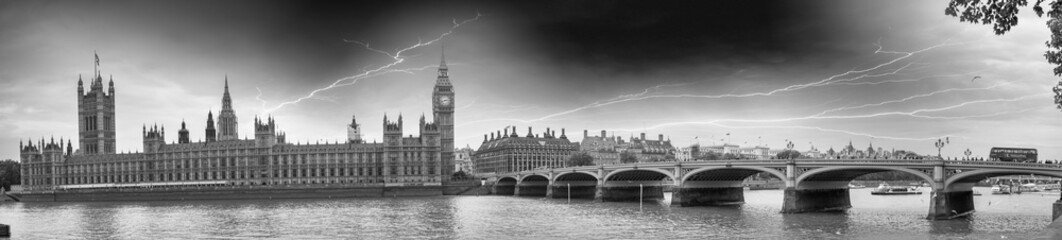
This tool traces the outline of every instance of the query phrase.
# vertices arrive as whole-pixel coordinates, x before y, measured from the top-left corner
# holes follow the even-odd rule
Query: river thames
[[[43,203],[0,203],[0,223],[11,225],[12,237],[16,239],[157,239],[192,238],[277,238],[281,239],[332,238],[379,239],[392,238],[415,239],[784,239],[1021,239],[1034,236],[1049,223],[1051,205],[1059,196],[1058,192],[1028,193],[1017,195],[990,195],[988,188],[974,188],[984,196],[974,196],[977,212],[969,219],[942,221],[924,220],[928,210],[928,189],[922,187],[923,195],[893,196],[872,196],[868,188],[851,190],[852,208],[842,213],[779,214],[783,196],[780,190],[745,191],[746,205],[730,207],[679,207],[657,202],[645,204],[641,210],[638,203],[595,202],[588,200],[549,199],[536,197],[478,196],[294,200]]]

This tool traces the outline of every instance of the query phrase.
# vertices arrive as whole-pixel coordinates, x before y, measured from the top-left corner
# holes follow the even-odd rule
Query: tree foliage
[[[451,179],[454,180],[465,180],[472,179],[472,176],[462,170],[456,172],[454,172]]]
[[[797,159],[801,157],[801,153],[799,151],[793,150],[785,150],[776,154],[776,159]]]
[[[949,16],[958,17],[960,21],[987,25],[991,24],[995,34],[1002,35],[1011,30],[1012,27],[1018,24],[1018,15],[1020,8],[1028,5],[1028,0],[951,0],[944,13]],[[1055,65],[1053,72],[1055,76],[1062,76],[1062,0],[1054,0],[1048,1],[1046,12],[1042,5],[1046,0],[1037,0],[1033,7],[1036,14],[1041,17],[1046,13],[1049,18],[1047,26],[1051,33],[1051,38],[1044,44],[1050,48],[1044,55],[1048,63]],[[1053,89],[1055,94],[1054,103],[1058,109],[1062,109],[1062,80]]]
[[[709,151],[710,152],[704,152],[698,156],[695,157],[695,160],[718,160],[722,158],[718,153]]]
[[[578,151],[570,155],[567,164],[569,167],[580,166],[587,166],[594,165],[593,157],[587,152],[583,151]]]
[[[620,162],[623,163],[634,163],[638,161],[637,157],[633,152],[625,150],[620,153]]]
[[[6,191],[10,191],[10,185],[17,185],[21,184],[21,172],[20,168],[21,164],[17,161],[11,160],[10,159],[6,160],[0,161],[0,186]]]

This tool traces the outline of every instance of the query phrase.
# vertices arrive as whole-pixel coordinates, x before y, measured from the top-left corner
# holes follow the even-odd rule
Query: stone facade
[[[474,165],[472,159],[472,155],[476,152],[471,147],[465,146],[467,147],[455,150],[455,159],[454,163],[455,171],[463,171],[466,173],[470,174],[474,173]]]
[[[254,119],[255,139],[235,139],[235,118],[227,83],[223,99],[224,108],[219,117],[220,130],[215,137],[212,113],[208,114],[208,123],[205,142],[188,142],[187,131],[182,124],[178,143],[166,143],[164,126],[144,126],[142,130],[144,150],[138,153],[114,153],[113,80],[109,94],[103,94],[101,78],[97,74],[90,92],[84,95],[79,78],[79,115],[84,117],[80,119],[81,150],[75,150],[69,141],[56,140],[20,143],[23,185],[29,192],[68,189],[123,188],[246,185],[284,185],[327,184],[331,186],[372,185],[432,186],[448,181],[453,171],[453,160],[445,158],[448,152],[452,159],[453,121],[453,92],[444,61],[439,66],[439,75],[433,94],[434,122],[427,122],[423,115],[418,125],[420,136],[403,136],[403,119],[400,114],[396,121],[389,121],[387,116],[383,117],[384,134],[382,143],[365,143],[359,139],[338,143],[293,144],[286,141],[285,134],[278,132],[277,123],[273,118]],[[104,104],[100,111],[90,112],[86,106]],[[349,125],[337,125],[337,129],[358,127],[355,120]]]
[[[610,137],[606,135],[606,131],[602,130],[599,136],[590,136],[587,130],[584,130],[583,140],[580,143],[580,151],[584,151],[590,154],[594,159],[595,164],[620,164],[620,156],[622,152],[628,151],[634,154],[639,162],[663,161],[669,157],[674,157],[676,153],[676,149],[672,146],[670,140],[665,140],[663,134],[658,135],[657,140],[653,140],[647,139],[645,133],[641,133],[639,138],[631,137],[628,142],[621,137],[614,135]]]
[[[565,167],[568,159],[571,154],[579,150],[579,144],[570,142],[562,129],[560,136],[556,136],[554,132],[548,129],[541,135],[535,135],[529,126],[527,135],[521,137],[516,132],[516,127],[495,133],[484,135],[484,141],[472,156],[476,174],[489,173],[504,173],[522,171],[543,168],[558,168]]]

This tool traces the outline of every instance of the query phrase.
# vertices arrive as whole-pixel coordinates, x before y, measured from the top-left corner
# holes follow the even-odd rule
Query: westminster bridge
[[[638,163],[546,169],[480,176],[492,179],[494,193],[499,195],[544,196],[555,198],[591,198],[602,201],[638,201],[642,199],[663,199],[665,187],[672,190],[671,204],[683,206],[718,206],[744,203],[742,182],[750,176],[761,173],[770,174],[784,181],[783,213],[835,211],[851,208],[848,184],[857,177],[875,172],[896,171],[908,173],[923,179],[932,188],[928,219],[949,219],[968,215],[974,211],[972,188],[976,182],[992,177],[1012,175],[1033,175],[1062,177],[1062,166],[1051,164],[975,161],[851,159],[840,160],[814,159],[793,160],[717,160],[711,161]]]

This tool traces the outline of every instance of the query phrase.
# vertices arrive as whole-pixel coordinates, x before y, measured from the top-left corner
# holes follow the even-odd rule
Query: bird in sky
[[[972,83],[973,81],[981,78],[981,76],[974,76],[971,80]]]

